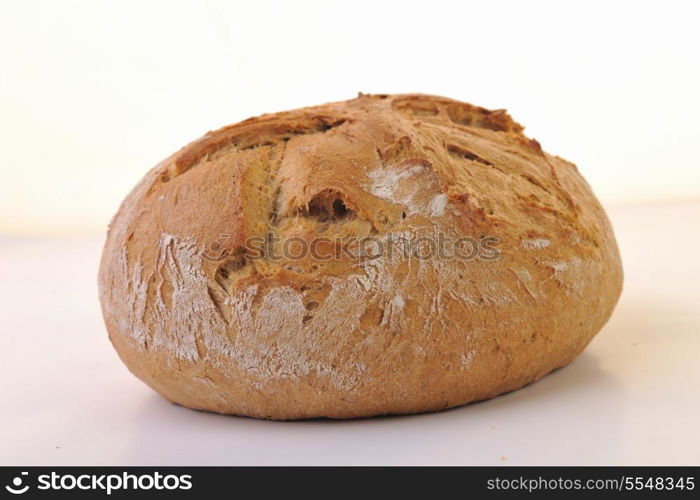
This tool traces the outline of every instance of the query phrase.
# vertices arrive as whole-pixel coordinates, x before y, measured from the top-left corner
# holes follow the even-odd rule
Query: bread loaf
[[[574,164],[544,152],[504,110],[492,111],[446,98],[421,95],[362,95],[352,100],[256,117],[206,134],[153,168],[125,199],[109,227],[99,275],[100,298],[109,338],[131,372],[169,400],[191,408],[271,419],[346,418],[431,411],[486,399],[531,383],[575,358],[607,321],[621,292],[623,269],[608,218]]]

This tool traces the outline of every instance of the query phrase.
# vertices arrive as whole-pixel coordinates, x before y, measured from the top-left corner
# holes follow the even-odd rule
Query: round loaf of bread
[[[362,95],[352,100],[257,117],[208,133],[153,168],[125,199],[110,226],[99,273],[100,298],[110,340],[129,370],[168,400],[190,408],[270,419],[341,418],[433,411],[485,399],[525,386],[575,358],[607,321],[622,290],[622,270],[617,246],[607,216],[574,164],[544,152],[503,109],[493,111],[445,98],[420,95]]]

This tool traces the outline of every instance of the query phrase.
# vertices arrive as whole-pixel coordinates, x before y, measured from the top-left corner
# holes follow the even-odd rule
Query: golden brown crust
[[[573,360],[607,321],[621,292],[622,271],[616,243],[605,213],[574,165],[544,152],[505,111],[491,111],[449,99],[422,95],[361,95],[353,100],[252,118],[205,135],[152,169],[122,204],[111,225],[103,255],[99,279],[101,304],[112,343],[132,372],[171,401],[193,408],[273,419],[320,417],[344,418],[435,410],[491,397],[522,386]],[[500,253],[498,260],[413,259],[385,253],[376,258],[257,258],[250,248],[251,238],[303,241],[370,238],[382,242],[425,237],[434,240],[440,237],[498,237]]]

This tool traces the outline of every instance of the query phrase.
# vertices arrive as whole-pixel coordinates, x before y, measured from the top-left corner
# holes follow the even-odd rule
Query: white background
[[[0,464],[700,464],[700,311],[699,225],[700,221],[700,34],[695,2],[378,2],[150,2],[13,2],[0,0],[0,411]],[[354,97],[358,91],[383,93],[416,92],[443,95],[492,108],[506,108],[546,150],[575,162],[609,211],[621,247],[626,275],[625,292],[611,321],[579,359],[536,384],[493,400],[438,414],[344,422],[274,423],[194,412],[168,404],[126,372],[107,341],[96,297],[97,264],[105,226],[126,193],[151,166],[207,131],[258,114]]]

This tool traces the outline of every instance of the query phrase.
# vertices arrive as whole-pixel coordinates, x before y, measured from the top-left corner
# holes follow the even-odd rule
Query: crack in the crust
[[[538,180],[534,177],[532,175],[518,172],[517,175],[524,179],[531,184],[548,194],[548,195],[555,196],[551,191]]]
[[[446,122],[458,127],[485,129],[497,132],[502,132],[520,134],[524,128],[512,119],[505,109],[492,110],[464,103],[453,102],[438,98],[423,97],[423,98],[409,97],[411,98],[399,98],[392,101],[392,109],[401,113],[420,120],[427,119],[434,122],[430,117],[440,117]]]
[[[277,224],[278,220],[279,208],[281,189],[281,183],[277,177],[277,173],[283,162],[285,157],[287,146],[287,141],[283,141],[280,145],[279,157],[277,160],[277,167],[273,173],[270,165],[267,169],[267,174],[266,178],[268,183],[274,185],[268,211],[268,218],[270,226],[273,227]]]
[[[356,216],[356,212],[346,204],[345,197],[341,192],[329,189],[319,192],[310,199],[306,207],[302,207],[299,211],[300,215],[317,219],[320,223],[330,223],[345,219],[351,219]]]
[[[232,327],[232,310],[226,299],[232,296],[239,280],[257,271],[248,258],[246,247],[236,247],[225,261],[221,262],[217,267],[214,274],[214,280],[219,287],[208,287],[209,297],[229,329]],[[260,203],[267,206],[268,221],[262,221],[268,236],[273,227],[273,220],[276,216],[280,185],[276,177],[277,171],[281,165],[286,151],[286,142],[281,142],[273,145],[268,161],[255,165],[262,170],[262,175],[253,177],[259,180],[246,186],[247,191],[263,191],[267,188],[271,189],[271,195],[264,196]],[[265,214],[265,210],[255,212],[256,216],[261,213]],[[255,228],[258,224],[248,224]]]
[[[559,177],[554,166],[550,161],[547,156],[548,155],[543,155],[544,160],[549,167],[555,185],[557,189],[558,197],[563,200],[570,210],[574,212],[578,212],[578,208],[571,194],[566,191],[561,184]]]
[[[543,156],[545,161],[549,167],[553,178],[557,188],[555,194],[540,181],[533,176],[529,174],[516,171],[512,171],[501,168],[489,160],[480,157],[471,151],[454,144],[449,144],[445,146],[449,154],[458,159],[463,159],[475,162],[490,167],[507,176],[517,176],[521,177],[530,184],[543,191],[562,202],[569,209],[575,212],[575,204],[571,198],[561,187],[556,177],[556,173],[550,162]],[[437,123],[431,123],[425,125],[430,128],[436,128],[441,131],[450,128],[445,125]],[[513,150],[508,150],[507,153],[515,155],[524,160],[531,161],[531,159]],[[522,129],[517,123],[513,122],[517,126],[515,132],[519,133]],[[481,139],[494,142],[487,137],[481,137]],[[533,140],[529,140],[535,142],[541,152],[540,144]],[[468,130],[458,126],[458,130]]]
[[[206,288],[211,301],[226,325],[229,337],[233,337],[232,326],[233,328],[232,307],[226,301],[231,295],[236,283],[246,271],[248,263],[245,253],[244,248],[238,247],[229,257],[216,268],[214,275],[214,280],[219,287],[210,285]]]
[[[277,185],[273,193],[271,206],[268,212],[268,219],[271,226],[275,226],[278,222],[279,207],[278,207],[281,190],[281,186]]]
[[[207,289],[208,294],[212,303],[220,316],[226,325],[230,327],[231,323],[230,312],[226,308],[225,300],[221,300],[220,292],[216,290],[209,286]]]
[[[574,202],[565,190],[560,186],[555,174],[553,174],[555,187],[555,192],[551,189],[543,184],[540,180],[529,174],[525,173],[517,172],[518,175],[532,185],[560,202],[570,211],[576,213],[576,207]],[[547,163],[553,171],[553,167],[547,162]]]
[[[512,171],[503,169],[492,162],[479,156],[475,153],[459,146],[448,144],[447,149],[450,154],[458,159],[464,159],[490,167],[503,174],[509,176],[516,176],[521,178],[531,185],[555,199],[559,201],[570,210],[575,210],[575,205],[568,195],[559,186],[554,173],[552,174],[555,179],[555,183],[557,186],[556,193],[541,181],[531,174],[518,171]],[[554,168],[547,161],[547,165],[552,169]],[[562,211],[557,212],[563,215]]]
[[[229,292],[230,290],[230,282],[236,274],[238,274],[248,264],[242,247],[239,247],[230,257],[217,268],[215,276],[215,280],[224,291]]]
[[[528,209],[534,209],[549,214],[557,220],[557,222],[576,234],[578,238],[578,244],[600,248],[601,244],[590,231],[581,226],[577,222],[576,214],[572,217],[554,207],[534,202],[529,198],[519,194],[515,197]]]
[[[251,140],[250,133],[246,134],[245,130],[231,136],[225,137],[207,144],[206,142],[198,150],[196,144],[190,147],[191,151],[184,151],[175,162],[173,167],[162,172],[159,177],[161,182],[165,183],[190,170],[201,163],[205,162],[219,153],[230,148],[240,151],[246,151],[264,147],[271,147],[277,144],[286,142],[292,138],[303,135],[325,133],[344,124],[347,120],[343,118],[322,117],[314,117],[315,125],[310,126],[290,125],[276,131],[268,132],[267,137]]]
[[[491,167],[495,167],[494,163],[488,160],[481,157],[475,153],[466,149],[450,143],[447,147],[447,151],[454,157],[461,159],[465,159],[479,163]]]
[[[465,110],[462,106],[458,109],[453,105],[448,107],[447,112],[450,119],[456,125],[486,129],[498,132],[520,132],[523,128],[511,119],[505,110],[487,110],[483,108],[477,108]]]

